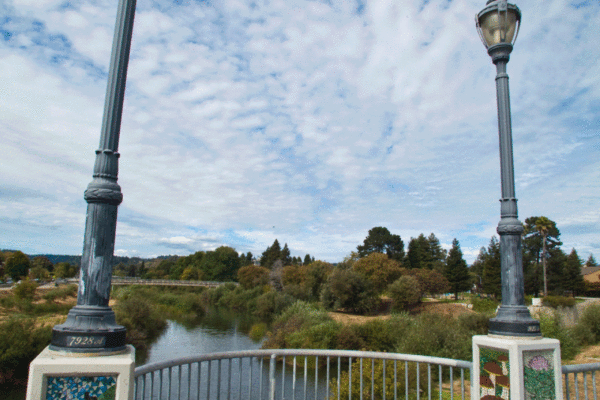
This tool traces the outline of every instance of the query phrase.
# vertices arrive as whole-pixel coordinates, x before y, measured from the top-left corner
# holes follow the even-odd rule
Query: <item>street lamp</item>
[[[476,15],[477,30],[497,69],[496,81],[501,171],[501,219],[497,229],[500,239],[501,274],[502,282],[502,303],[495,317],[489,321],[489,334],[508,336],[541,336],[539,321],[533,319],[524,303],[524,285],[521,238],[524,228],[518,219],[517,202],[515,194],[509,90],[506,66],[520,27],[521,13],[517,6],[510,4],[505,0],[489,0],[483,10]]]
[[[97,353],[108,354],[126,351],[126,331],[124,327],[116,324],[114,313],[108,304],[110,295],[112,272],[112,260],[114,248],[118,207],[123,198],[120,187],[117,183],[119,154],[118,147],[126,79],[136,2],[135,0],[119,0],[111,58],[99,149],[96,152],[93,179],[83,196],[88,204],[77,303],[69,312],[66,322],[53,328],[50,349],[75,353]]]

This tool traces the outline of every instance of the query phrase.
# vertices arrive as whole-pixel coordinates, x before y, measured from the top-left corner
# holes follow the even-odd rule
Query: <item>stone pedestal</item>
[[[560,343],[557,339],[539,338],[529,338],[487,335],[487,336],[473,336],[473,353],[472,400],[563,400],[560,347]]]
[[[133,399],[135,358],[135,349],[128,344],[125,351],[118,354],[111,355],[88,353],[71,353],[52,351],[48,347],[42,351],[30,365],[26,400],[55,400],[62,399],[85,400],[93,399],[102,400],[128,400]]]

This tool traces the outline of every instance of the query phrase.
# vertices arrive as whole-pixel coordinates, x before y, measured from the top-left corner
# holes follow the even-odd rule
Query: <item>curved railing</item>
[[[357,351],[331,350],[256,350],[218,353],[183,358],[145,365],[135,369],[135,400],[165,399],[295,399],[333,399],[337,398],[374,399],[437,399],[454,400],[455,396],[465,399],[469,397],[470,389],[468,381],[472,367],[472,362],[451,359],[404,354]]]

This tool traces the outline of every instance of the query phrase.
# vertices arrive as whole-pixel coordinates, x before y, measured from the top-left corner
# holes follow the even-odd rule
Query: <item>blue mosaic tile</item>
[[[47,377],[47,383],[46,400],[114,400],[116,393],[116,377],[112,376],[77,376],[73,377]]]

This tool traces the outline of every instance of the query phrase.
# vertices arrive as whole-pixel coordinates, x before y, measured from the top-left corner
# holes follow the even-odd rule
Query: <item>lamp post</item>
[[[108,354],[125,351],[125,328],[116,324],[114,311],[108,306],[111,287],[112,269],[112,260],[114,248],[118,205],[122,202],[121,187],[117,184],[119,152],[118,145],[129,55],[133,26],[136,0],[119,0],[111,58],[99,149],[96,152],[93,179],[83,196],[88,204],[77,304],[70,310],[66,322],[53,328],[50,349],[75,353],[99,353]]]
[[[522,259],[522,245],[521,238],[523,231],[522,223],[518,220],[517,203],[515,192],[508,76],[506,72],[506,66],[520,27],[521,13],[518,7],[503,0],[489,0],[484,9],[476,15],[476,25],[478,32],[497,69],[496,81],[501,173],[501,218],[497,230],[500,237],[501,274],[502,288],[502,303],[495,317],[489,321],[489,334],[509,336],[522,336],[537,337],[541,336],[539,322],[531,317],[528,309],[524,304],[524,283]]]

